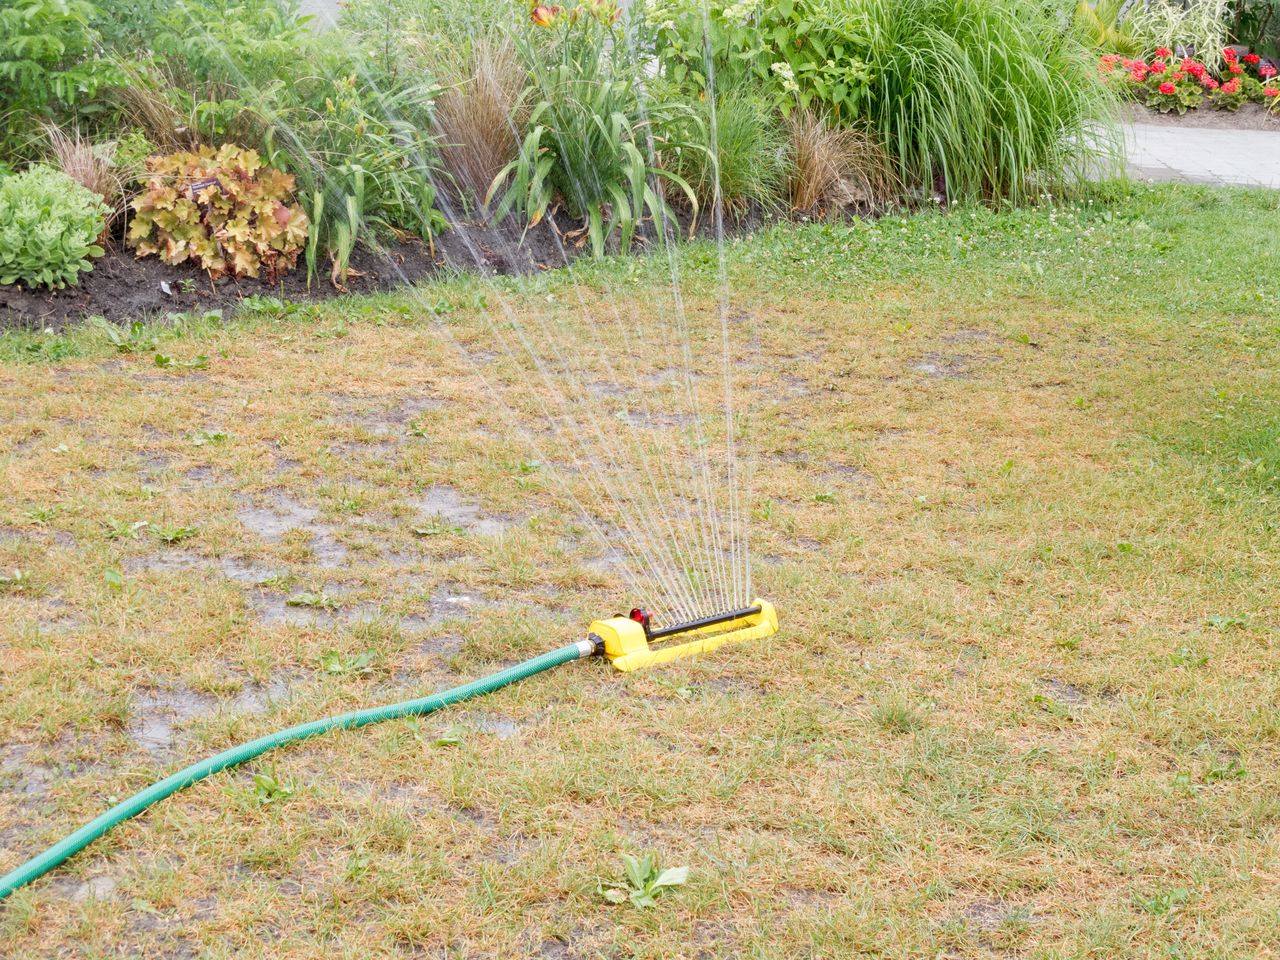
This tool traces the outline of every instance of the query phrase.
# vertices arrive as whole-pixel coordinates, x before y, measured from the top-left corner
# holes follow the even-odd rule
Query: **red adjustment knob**
[[[650,614],[641,608],[633,608],[628,615],[631,620],[642,625],[647,631],[650,625]]]

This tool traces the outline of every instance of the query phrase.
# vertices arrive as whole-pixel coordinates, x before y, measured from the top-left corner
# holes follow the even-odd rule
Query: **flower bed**
[[[1247,103],[1257,103],[1274,115],[1280,115],[1280,86],[1275,65],[1254,53],[1241,56],[1231,47],[1224,48],[1219,62],[1213,67],[1192,57],[1176,57],[1169,47],[1160,47],[1148,58],[1127,58],[1115,53],[1104,54],[1100,59],[1099,68],[1106,80],[1124,96],[1158,112],[1183,114],[1206,105],[1215,109],[1234,112]]]

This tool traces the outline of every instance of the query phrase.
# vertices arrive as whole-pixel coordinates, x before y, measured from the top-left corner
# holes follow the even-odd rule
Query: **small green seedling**
[[[110,589],[121,592],[124,588],[125,582],[121,573],[117,570],[113,568],[106,568],[103,573],[103,577],[104,581]]]
[[[464,531],[462,527],[446,523],[439,515],[430,519],[426,523],[410,528],[416,536],[429,537],[445,535],[461,535]]]
[[[640,858],[627,854],[622,854],[626,887],[599,885],[598,892],[608,903],[621,904],[629,900],[635,907],[644,909],[656,906],[656,897],[669,888],[684,885],[688,879],[688,867],[684,866],[659,870],[656,857],[653,853]]]
[[[59,510],[58,506],[54,505],[49,507],[37,508],[27,512],[27,516],[30,521],[37,525],[43,525],[52,520]]]
[[[1245,626],[1246,620],[1242,617],[1231,615],[1212,615],[1205,618],[1205,624],[1212,628],[1222,630],[1241,627]]]
[[[148,529],[150,525],[148,521],[136,521],[130,522],[120,521],[112,516],[104,522],[107,540],[137,539],[140,534]]]
[[[341,601],[323,592],[316,593],[307,591],[290,597],[286,601],[286,605],[292,607],[319,609],[329,611],[335,611],[341,607]]]
[[[269,771],[256,773],[253,777],[253,797],[260,805],[267,805],[287,799],[294,794],[296,787],[292,779],[281,779],[277,774],[273,766]]]
[[[101,326],[110,344],[120,353],[135,353],[144,352],[153,348],[157,339],[153,333],[148,332],[146,325],[141,320],[135,320],[125,329],[103,320]]]
[[[0,590],[15,592],[25,591],[30,585],[30,574],[17,568],[8,573],[0,573]]]
[[[209,359],[207,355],[201,354],[188,361],[178,361],[167,355],[157,352],[154,357],[154,364],[161,369],[206,369],[209,365]]]
[[[836,501],[836,495],[832,492],[824,491],[816,494],[812,497],[815,503],[824,504],[834,504]]]
[[[151,524],[150,529],[163,544],[173,545],[196,536],[199,532],[197,527],[191,526],[170,526]]]
[[[326,674],[335,675],[365,674],[371,672],[373,662],[376,658],[376,653],[370,649],[358,654],[346,654],[331,650],[321,655],[319,662],[320,667]]]
[[[192,435],[191,441],[192,445],[198,447],[213,444],[218,444],[226,442],[229,438],[228,433],[217,431],[199,431]]]
[[[436,747],[451,747],[458,746],[462,741],[462,729],[453,725],[445,731],[433,742]]]
[[[1208,661],[1208,656],[1200,653],[1188,646],[1184,645],[1178,648],[1169,658],[1172,664],[1179,667],[1196,668],[1206,665]]]
[[[1174,888],[1169,890],[1155,893],[1150,896],[1135,896],[1135,904],[1145,912],[1155,916],[1167,917],[1173,914],[1191,898],[1191,891],[1185,888]]]
[[[1244,779],[1248,773],[1239,758],[1233,757],[1226,762],[1218,761],[1212,764],[1203,775],[1204,783],[1216,783],[1231,780]]]

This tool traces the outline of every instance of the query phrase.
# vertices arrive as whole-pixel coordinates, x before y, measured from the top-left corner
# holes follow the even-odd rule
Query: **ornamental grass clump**
[[[203,146],[194,151],[151,157],[146,164],[149,176],[145,190],[131,202],[135,213],[127,234],[139,257],[155,254],[169,265],[193,261],[215,279],[225,275],[256,278],[262,275],[272,281],[293,268],[307,241],[309,224],[306,214],[293,198],[294,176],[263,165],[257,152],[228,143],[217,150]]]
[[[102,256],[105,250],[96,243],[103,230],[109,210],[100,197],[58,170],[43,166],[34,166],[22,173],[0,178],[0,286],[21,283],[28,287],[62,288],[77,283],[80,274],[92,271],[92,258]]]

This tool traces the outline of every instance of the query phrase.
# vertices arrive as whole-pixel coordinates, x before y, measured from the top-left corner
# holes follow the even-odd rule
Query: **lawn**
[[[1073,204],[771,229],[730,243],[726,256],[732,310],[758,337],[734,368],[734,394],[750,413],[752,549],[758,592],[777,603],[784,629],[773,639],[627,676],[594,662],[575,664],[443,714],[320,738],[198,784],[132,821],[0,907],[0,955],[97,957],[1260,957],[1280,954],[1280,628],[1276,603],[1280,446],[1280,282],[1273,265],[1277,194],[1171,187],[1099,189]],[[672,295],[667,260],[611,258],[523,279],[459,277],[409,291],[299,309],[263,300],[236,315],[0,337],[0,572],[0,873],[179,765],[290,723],[429,692],[580,637],[587,623],[630,602],[621,566],[572,505],[592,502],[591,473],[573,468],[519,354],[507,354],[511,317],[534,318],[569,343],[587,317],[619,311],[643,331],[633,344],[608,325],[605,343],[662,371],[672,355],[648,353],[643,321]],[[648,909],[606,903],[598,889],[622,883],[622,853],[648,853],[691,874]],[[681,251],[681,289],[700,344],[718,300],[716,247],[700,242]],[[707,381],[719,368],[705,351],[694,361]],[[627,401],[602,389],[602,411]]]

